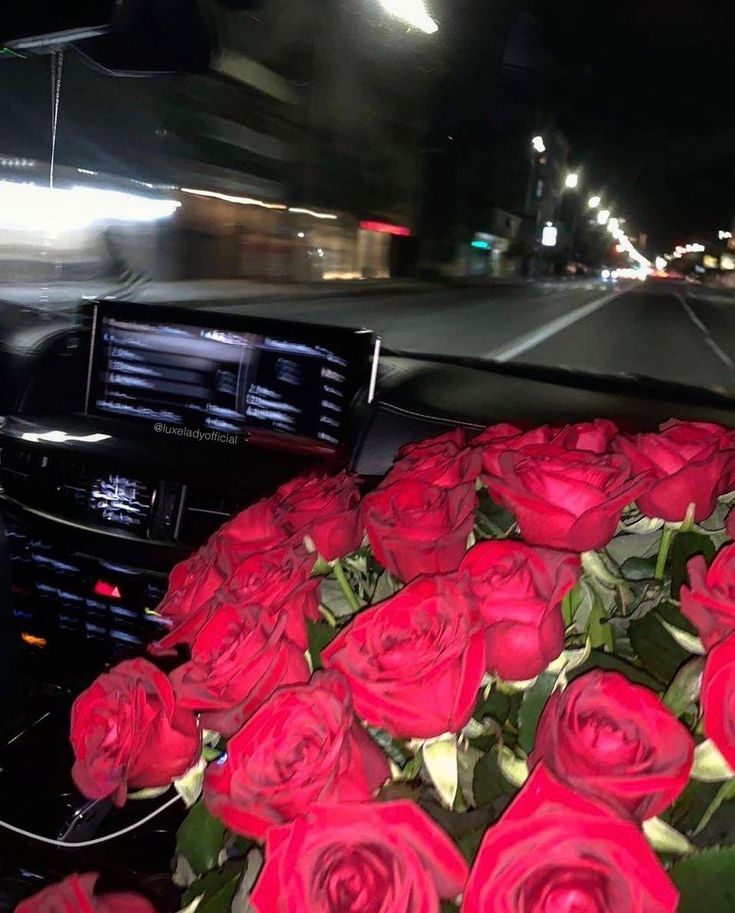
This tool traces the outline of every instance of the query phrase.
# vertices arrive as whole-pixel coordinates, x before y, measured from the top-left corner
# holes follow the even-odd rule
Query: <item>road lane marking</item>
[[[616,291],[587,303],[560,317],[529,332],[482,356],[483,358],[502,362],[509,361],[546,341],[581,320],[594,313],[611,301],[624,293]]]
[[[690,320],[701,332],[705,342],[713,351],[717,356],[731,371],[735,371],[735,363],[730,357],[718,344],[711,334],[709,329],[706,325],[696,313],[687,301],[685,296],[677,294],[676,296]]]

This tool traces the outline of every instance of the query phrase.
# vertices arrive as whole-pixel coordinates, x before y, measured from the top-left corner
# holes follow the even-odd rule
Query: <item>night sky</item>
[[[586,189],[604,190],[616,209],[639,229],[650,233],[652,245],[660,249],[673,241],[694,239],[698,232],[730,227],[735,214],[735,5],[731,0],[520,0],[483,0],[516,11],[506,51],[506,64],[524,75],[524,91],[557,115],[571,142],[573,161],[584,168]],[[471,1],[453,5],[469,36],[472,30]]]

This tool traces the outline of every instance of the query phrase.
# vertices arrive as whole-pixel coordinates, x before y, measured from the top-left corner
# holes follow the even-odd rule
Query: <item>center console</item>
[[[15,415],[7,415],[0,430],[0,510],[7,526],[15,634],[33,678],[78,689],[110,662],[143,649],[161,630],[154,610],[164,593],[169,568],[204,542],[227,518],[301,472],[335,470],[348,464],[356,440],[355,409],[363,410],[374,399],[379,343],[371,332],[266,320],[247,316],[101,301],[90,307],[78,332],[75,358],[58,379],[51,361]],[[64,398],[53,404],[55,385]]]

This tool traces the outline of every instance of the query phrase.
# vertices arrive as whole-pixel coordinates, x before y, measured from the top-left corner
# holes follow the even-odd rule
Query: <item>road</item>
[[[638,374],[735,393],[735,292],[681,284],[629,284],[622,288],[599,282],[536,282],[457,289],[426,290],[418,294],[372,295],[354,299],[338,297],[323,301],[254,303],[237,306],[246,312],[325,323],[367,326],[382,335],[385,347],[403,351],[468,356],[601,372]]]
[[[369,327],[381,335],[387,348],[400,351],[468,356],[601,372],[638,374],[735,393],[735,292],[679,283],[630,283],[620,286],[588,281],[498,282],[462,287],[424,283],[364,283],[295,289],[239,283],[200,283],[152,284],[135,293],[134,299],[153,302],[174,301],[190,307],[202,307],[319,323]],[[19,304],[38,304],[37,289],[0,289],[0,298]],[[55,288],[46,291],[40,305],[52,310],[74,297],[72,289]]]

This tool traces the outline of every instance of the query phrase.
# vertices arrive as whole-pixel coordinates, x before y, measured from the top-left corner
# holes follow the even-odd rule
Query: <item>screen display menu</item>
[[[237,435],[254,429],[311,439],[331,448],[342,444],[345,416],[354,389],[353,364],[333,346],[296,340],[283,333],[255,332],[142,319],[100,312],[97,317],[94,357],[91,364],[88,409],[114,417],[189,429]]]

